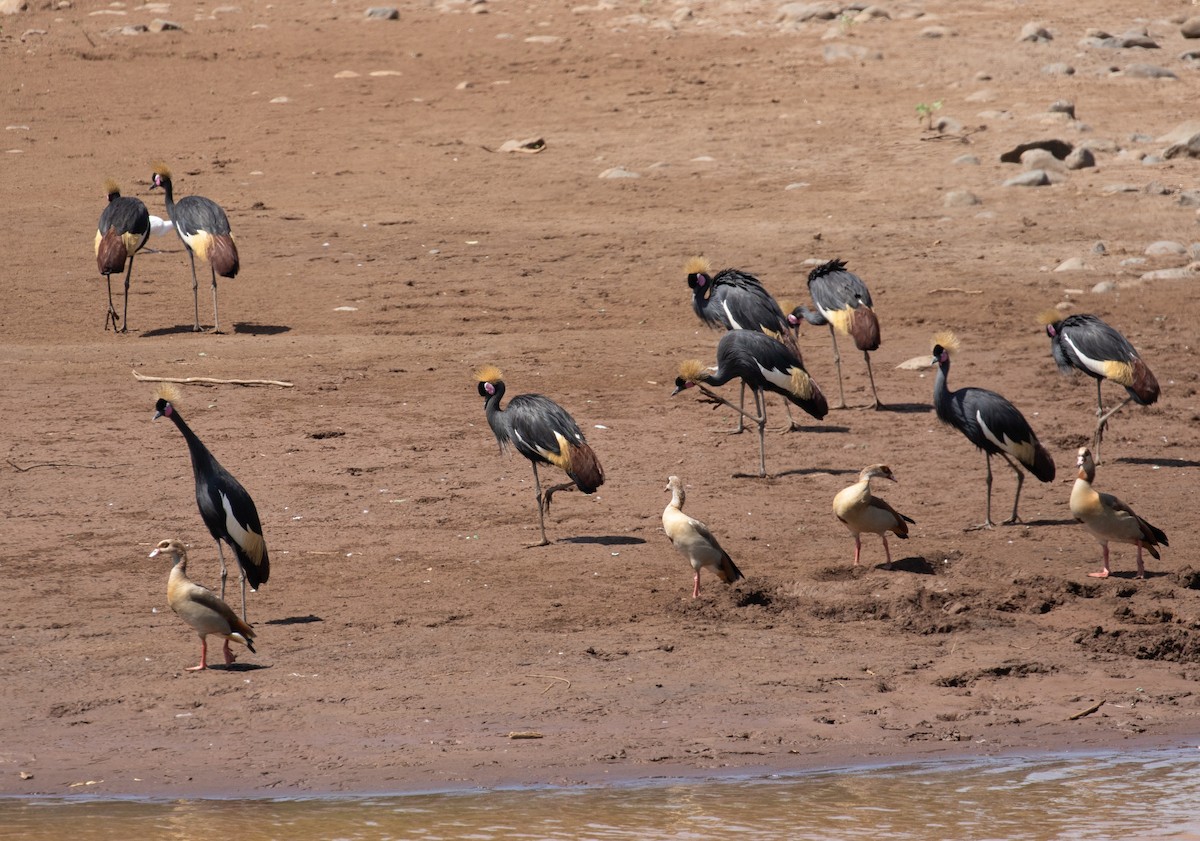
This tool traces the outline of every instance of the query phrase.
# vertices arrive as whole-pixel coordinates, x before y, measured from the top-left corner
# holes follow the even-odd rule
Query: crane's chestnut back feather
[[[108,275],[124,271],[128,253],[124,239],[114,226],[110,225],[99,240],[96,251],[98,269],[101,274]]]
[[[853,310],[848,327],[849,334],[853,337],[856,347],[861,351],[876,351],[881,344],[879,320],[871,308],[861,307]]]

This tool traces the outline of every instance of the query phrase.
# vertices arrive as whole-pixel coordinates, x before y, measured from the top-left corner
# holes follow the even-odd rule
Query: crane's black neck
[[[173,185],[170,176],[158,175],[155,182],[163,189],[165,197],[165,207],[167,212],[168,218],[174,219],[173,207],[175,203],[173,195]]]
[[[162,413],[171,420],[181,432],[187,444],[194,468],[198,471],[216,464],[216,460],[187,424],[175,408],[169,402]]]
[[[948,387],[947,380],[950,362],[947,356],[939,362],[935,383],[934,394],[935,409],[939,418],[946,420],[950,415],[951,392]]]
[[[485,398],[485,412],[489,425],[498,441],[503,445],[508,438],[507,420],[500,405],[506,389],[503,381],[498,380],[491,382],[480,382],[479,387],[480,394]]]

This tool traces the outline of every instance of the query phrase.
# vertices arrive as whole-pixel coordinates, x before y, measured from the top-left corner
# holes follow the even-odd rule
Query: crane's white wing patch
[[[1106,373],[1105,362],[1092,359],[1084,354],[1074,342],[1070,338],[1069,334],[1064,333],[1061,338],[1069,345],[1076,356],[1086,369],[1100,377],[1105,377]]]

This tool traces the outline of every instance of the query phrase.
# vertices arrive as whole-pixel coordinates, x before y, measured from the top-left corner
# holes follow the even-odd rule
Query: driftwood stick
[[[294,383],[280,380],[254,379],[221,379],[205,377],[164,377],[144,375],[134,370],[133,374],[136,380],[147,382],[167,382],[185,384],[225,385],[238,385],[242,386],[257,385],[267,385],[288,388],[294,387]]]
[[[1087,716],[1099,710],[1105,702],[1103,699],[1087,708],[1073,714],[1069,716],[1067,720],[1076,720]]]
[[[929,290],[928,290],[927,294],[949,293],[951,292],[972,295],[982,294],[982,290],[971,290],[959,287],[941,287]]]
[[[110,464],[98,465],[90,464],[46,462],[35,463],[25,467],[20,466],[10,458],[5,461],[18,472],[27,472],[36,468],[46,467],[63,468],[98,469],[109,469],[115,465]]]
[[[540,674],[528,674],[524,677],[535,678],[543,678],[555,681],[559,681],[566,684],[568,690],[571,686],[571,681],[565,678],[552,675]],[[544,694],[556,684],[551,683],[547,685],[541,694]]]

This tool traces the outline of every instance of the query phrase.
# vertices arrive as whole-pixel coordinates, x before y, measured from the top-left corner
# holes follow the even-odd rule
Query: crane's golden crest
[[[942,331],[934,335],[933,340],[933,346],[940,346],[949,353],[957,352],[961,346],[958,337],[951,331]]]
[[[106,197],[111,196],[115,194],[120,195],[120,187],[117,181],[112,178],[107,178],[104,183],[104,193]]]
[[[171,179],[171,173],[168,167],[163,162],[158,162],[153,165],[153,173],[167,179]]]
[[[478,382],[485,382],[494,384],[498,382],[502,379],[502,373],[499,368],[493,365],[484,365],[476,370],[475,375]]]
[[[683,361],[679,367],[679,377],[686,382],[698,383],[703,381],[707,368],[701,361],[692,359]]]
[[[694,256],[687,261],[684,268],[685,274],[690,275],[699,273],[710,274],[712,270],[710,261],[706,258],[702,256]]]
[[[154,394],[156,400],[161,399],[173,404],[177,404],[181,397],[181,391],[174,383],[160,383],[156,388]]]
[[[1038,323],[1042,326],[1048,326],[1057,324],[1063,320],[1064,316],[1057,309],[1046,309],[1038,314]]]
[[[799,367],[794,367],[790,369],[790,378],[791,392],[802,399],[810,399],[813,395],[812,380],[804,369]]]

